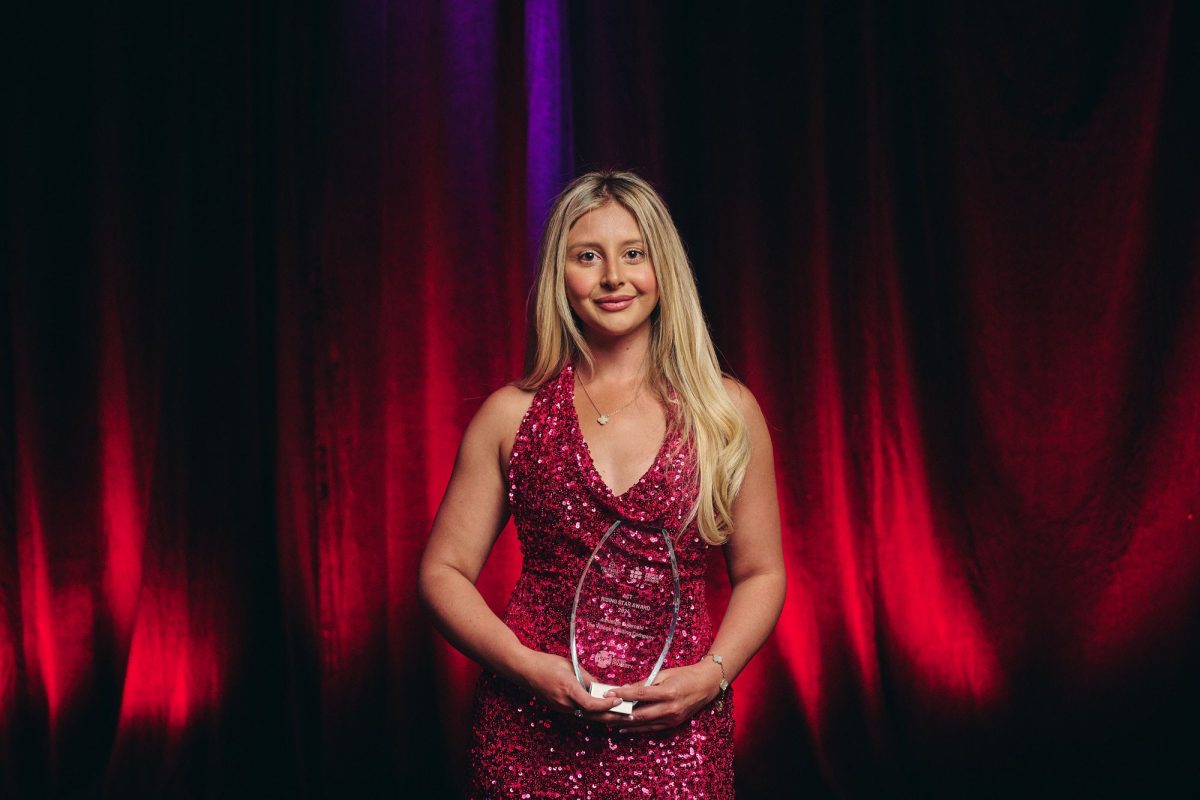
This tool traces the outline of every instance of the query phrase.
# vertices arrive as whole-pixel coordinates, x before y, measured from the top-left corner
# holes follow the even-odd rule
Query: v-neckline
[[[575,404],[575,371],[573,363],[568,362],[569,378],[568,402],[574,429],[577,437],[582,446],[587,463],[587,470],[610,497],[617,501],[623,500],[646,480],[658,465],[669,443],[671,434],[670,425],[668,419],[662,441],[651,464],[638,479],[620,494],[615,494],[599,472],[592,457],[591,450],[583,433],[581,424]]]

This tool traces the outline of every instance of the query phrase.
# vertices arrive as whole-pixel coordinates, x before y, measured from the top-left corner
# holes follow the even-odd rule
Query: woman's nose
[[[613,261],[607,262],[601,281],[607,287],[615,288],[624,284],[619,265]]]

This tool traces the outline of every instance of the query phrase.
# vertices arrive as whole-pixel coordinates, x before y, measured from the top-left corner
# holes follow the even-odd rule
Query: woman
[[[720,372],[682,243],[663,202],[646,181],[627,171],[584,174],[569,184],[555,202],[541,242],[532,367],[522,381],[499,389],[486,400],[467,428],[421,564],[420,595],[446,638],[484,667],[475,698],[470,780],[473,796],[726,797],[733,794],[732,682],[769,635],[782,608],[785,582],[771,444],[763,415],[749,390]],[[662,670],[649,686],[634,681],[594,698],[576,677],[569,652],[570,618],[576,587],[594,549],[616,521],[638,531],[666,530],[674,543],[682,597],[676,631]],[[502,619],[493,614],[473,585],[510,512],[516,524],[523,554],[522,572]],[[722,544],[731,583],[730,603],[714,637],[704,593],[706,551]],[[614,712],[625,700],[634,702],[632,714]]]

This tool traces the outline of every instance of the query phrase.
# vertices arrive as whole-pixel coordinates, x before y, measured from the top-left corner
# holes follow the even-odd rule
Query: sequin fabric
[[[538,390],[518,429],[508,470],[509,498],[523,557],[521,573],[502,618],[526,646],[568,658],[569,615],[579,576],[601,535],[618,518],[630,526],[655,526],[677,532],[696,494],[691,479],[693,456],[689,446],[679,447],[679,433],[669,429],[649,470],[625,493],[615,496],[597,472],[577,419],[574,403],[574,367],[569,361],[559,375]],[[538,697],[485,670],[475,694],[469,762],[472,798],[721,798],[733,796],[733,692],[727,692],[722,709],[711,703],[678,728],[662,732],[626,734],[549,709]],[[675,539],[682,592],[679,624],[663,668],[693,665],[707,653],[714,634],[706,606],[704,577],[708,550],[693,522]]]

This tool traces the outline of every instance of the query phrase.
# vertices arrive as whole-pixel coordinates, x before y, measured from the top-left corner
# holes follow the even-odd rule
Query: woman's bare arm
[[[592,698],[580,687],[567,660],[525,647],[509,627],[495,615],[474,586],[494,543],[510,516],[501,444],[513,435],[530,400],[529,394],[513,387],[503,387],[486,400],[465,430],[447,490],[437,513],[419,570],[418,587],[420,598],[441,632],[454,646],[486,668],[519,685],[532,689],[560,711],[571,711],[577,706],[591,712],[610,708],[613,702]]]
[[[786,593],[786,577],[781,540],[781,526],[771,438],[763,414],[751,392],[742,385],[726,380],[732,398],[747,422],[751,448],[751,457],[741,489],[733,504],[733,531],[724,552],[732,590],[729,603],[711,650],[722,656],[727,678],[731,681],[765,642],[779,619]]]

